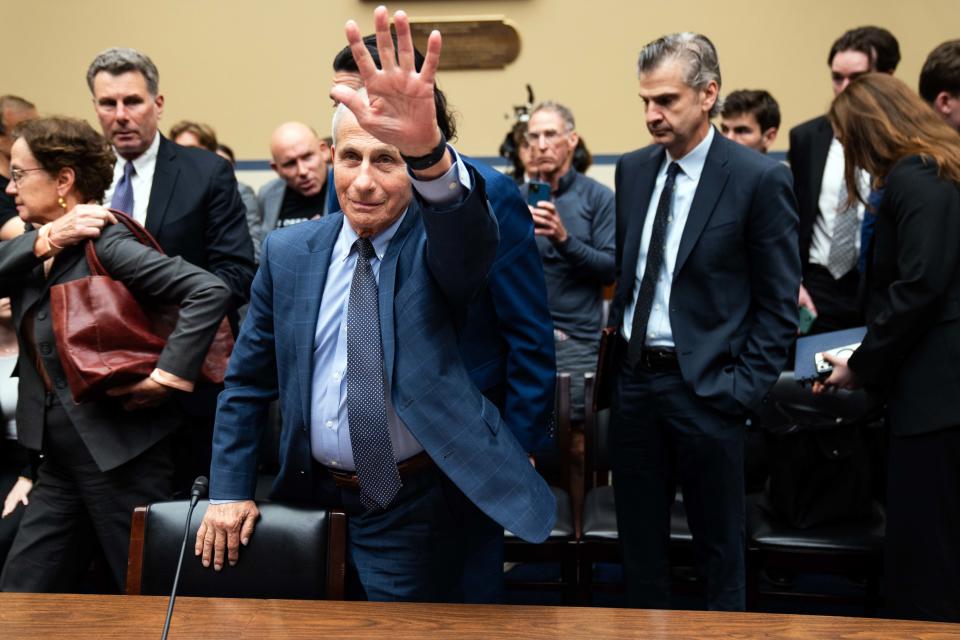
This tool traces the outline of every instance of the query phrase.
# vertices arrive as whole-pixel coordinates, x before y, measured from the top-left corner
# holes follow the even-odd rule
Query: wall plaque
[[[487,69],[501,69],[516,59],[520,50],[520,37],[513,23],[502,16],[479,16],[475,17],[443,18],[410,18],[411,29],[415,46],[421,51],[425,53],[427,40],[431,31],[436,29],[441,32],[443,39],[443,48],[441,52],[439,70]]]

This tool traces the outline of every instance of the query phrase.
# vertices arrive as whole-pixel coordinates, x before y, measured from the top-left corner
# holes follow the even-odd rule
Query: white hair
[[[348,113],[352,114],[349,108],[342,102],[337,104],[332,119],[332,130],[331,135],[333,142],[333,146],[337,147],[337,133],[340,123],[344,116]],[[361,88],[356,91],[358,95],[365,100],[367,99],[367,93],[365,88]]]

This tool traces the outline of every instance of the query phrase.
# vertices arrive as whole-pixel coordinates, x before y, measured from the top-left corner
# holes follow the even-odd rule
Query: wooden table
[[[178,598],[170,633],[170,639],[201,638],[207,640],[225,639],[316,638],[330,639],[427,640],[512,639],[602,640],[608,638],[678,639],[761,638],[788,638],[792,640],[826,640],[834,638],[903,640],[907,639],[940,640],[960,638],[960,625],[840,617],[531,606],[490,606],[184,598]],[[73,638],[141,640],[160,638],[168,600],[164,597],[132,596],[43,595],[0,593],[0,636],[3,640]]]

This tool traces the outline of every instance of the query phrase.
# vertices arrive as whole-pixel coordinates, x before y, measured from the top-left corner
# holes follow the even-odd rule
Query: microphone
[[[209,483],[207,476],[200,476],[195,479],[190,492],[191,497],[177,566],[175,574],[165,622],[162,635],[162,640],[167,639],[176,597],[178,583],[181,571],[184,554],[190,530],[190,525],[193,511],[199,500],[207,496]]]

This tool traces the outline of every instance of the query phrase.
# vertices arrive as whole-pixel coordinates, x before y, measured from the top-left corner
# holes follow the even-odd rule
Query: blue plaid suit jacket
[[[475,187],[463,203],[448,209],[433,209],[414,199],[381,264],[379,280],[381,328],[386,371],[396,412],[441,470],[487,515],[523,539],[536,542],[546,539],[557,517],[554,495],[529,463],[527,456],[492,404],[472,384],[458,348],[456,326],[468,303],[482,290],[498,245],[497,225],[486,204],[483,179],[471,169]],[[279,397],[283,419],[280,447],[281,468],[273,488],[272,500],[307,502],[314,491],[310,450],[311,372],[314,333],[331,252],[345,217],[339,213],[271,233],[262,247],[261,264],[252,287],[250,306],[232,357],[217,412],[211,470],[210,496],[219,499],[248,499],[254,496],[258,444],[270,401]]]

